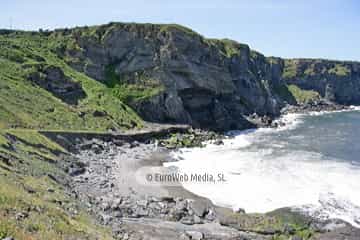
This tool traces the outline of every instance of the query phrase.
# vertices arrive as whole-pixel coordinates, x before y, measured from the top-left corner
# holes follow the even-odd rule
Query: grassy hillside
[[[310,90],[304,90],[295,85],[289,85],[288,88],[291,93],[299,104],[301,103],[305,103],[316,100],[319,100],[321,96],[320,95],[318,92]]]
[[[66,180],[66,173],[59,167],[61,159],[61,154],[66,154],[66,150],[37,132],[32,130],[0,130],[0,239],[11,236],[18,240],[47,239],[112,239],[110,230],[104,227],[95,224],[93,218],[87,214],[83,206],[79,205],[67,192],[63,185],[58,183],[55,179]]]
[[[0,239],[10,236],[20,240],[45,239],[113,239],[110,229],[97,225],[82,205],[70,195],[63,182],[58,182],[54,179],[66,180],[68,176],[61,166],[63,160],[61,156],[68,154],[65,149],[35,131],[39,129],[70,131],[98,131],[119,130],[137,127],[141,128],[143,123],[139,116],[118,98],[109,87],[71,68],[56,53],[57,49],[63,44],[71,45],[71,41],[45,34],[26,32],[0,33]]]
[[[101,131],[121,129],[142,126],[142,121],[134,112],[117,98],[107,86],[69,67],[55,52],[59,45],[64,43],[64,39],[59,39],[43,34],[27,32],[15,32],[0,35],[0,128],[25,128],[36,129],[81,130]],[[62,84],[69,84],[69,89],[78,86],[79,97],[73,94],[69,98],[78,98],[76,103],[70,103],[58,96],[63,89],[58,90],[56,84],[61,85],[61,81],[66,81]],[[51,87],[57,92],[50,92]],[[55,74],[55,79],[50,76]],[[69,41],[64,44],[71,44]]]

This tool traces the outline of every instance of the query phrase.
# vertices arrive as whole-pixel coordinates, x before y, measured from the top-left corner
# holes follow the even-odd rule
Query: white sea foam
[[[350,108],[351,109],[356,111],[360,111],[360,106],[357,106],[351,105]]]
[[[278,128],[278,130],[288,130],[296,128],[297,126],[303,122],[302,119],[302,118],[304,115],[305,114],[295,113],[290,113],[288,114],[283,115],[278,119],[274,121],[276,122],[280,122],[285,123],[285,125]]]
[[[360,166],[335,159],[329,159],[316,152],[302,151],[285,151],[283,147],[287,144],[279,142],[269,143],[267,148],[257,148],[253,145],[254,139],[263,137],[264,131],[281,131],[281,129],[261,129],[242,132],[234,138],[225,140],[225,144],[221,146],[209,145],[205,148],[195,148],[173,153],[175,157],[180,157],[185,160],[167,164],[177,166],[181,172],[190,173],[210,173],[216,176],[219,173],[224,173],[227,182],[214,184],[185,183],[184,187],[197,194],[211,199],[214,203],[236,209],[242,208],[249,212],[265,212],[284,207],[294,207],[320,218],[340,218],[360,228]],[[283,116],[282,121],[288,121],[287,129],[293,128],[302,122],[302,115],[296,114]]]
[[[353,111],[360,111],[360,106],[356,106],[352,105],[347,109],[345,109],[333,111],[311,111],[307,113],[305,113],[305,114],[313,116],[317,116],[331,113],[348,112]]]
[[[299,124],[303,122],[302,119],[305,116],[319,116],[323,115],[328,114],[343,112],[360,111],[360,106],[355,106],[351,105],[348,109],[339,110],[335,111],[311,111],[304,113],[290,113],[282,115],[279,119],[275,120],[275,122],[281,122],[285,123],[285,126],[282,126],[277,129],[279,130],[287,130],[296,128]]]

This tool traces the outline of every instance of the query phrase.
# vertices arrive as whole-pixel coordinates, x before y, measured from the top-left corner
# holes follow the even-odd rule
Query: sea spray
[[[234,133],[234,138],[225,140],[222,146],[209,145],[205,148],[186,149],[179,153],[173,153],[175,157],[180,157],[185,160],[169,164],[175,165],[183,172],[191,172],[205,169],[209,171],[220,171],[225,172],[226,184],[220,185],[202,185],[191,183],[185,183],[184,187],[197,194],[209,198],[216,203],[225,206],[244,209],[248,212],[265,212],[284,207],[294,207],[319,218],[340,218],[354,225],[359,227],[360,211],[360,174],[359,159],[360,149],[352,142],[358,142],[360,135],[358,131],[360,115],[355,108],[351,111],[332,113],[324,113],[320,115],[306,114],[291,114],[283,116],[282,120],[288,121],[286,127],[275,129],[260,129]]]

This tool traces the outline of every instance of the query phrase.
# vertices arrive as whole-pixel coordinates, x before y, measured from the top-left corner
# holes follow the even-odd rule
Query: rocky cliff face
[[[125,99],[146,120],[156,122],[167,122],[186,123],[197,127],[214,128],[224,130],[245,128],[251,125],[242,116],[256,112],[260,115],[278,115],[283,102],[277,94],[275,90],[285,85],[281,78],[283,66],[283,61],[277,58],[266,58],[261,54],[251,50],[248,46],[229,40],[222,40],[206,39],[200,35],[178,25],[120,24],[115,23],[92,28],[83,28],[68,30],[59,30],[53,35],[76,40],[73,48],[66,47],[58,50],[59,54],[68,59],[71,66],[102,82],[116,88],[126,85],[138,89],[152,88],[157,90],[145,98],[137,99]]]
[[[346,104],[356,104],[360,103],[359,84],[359,63],[318,60],[285,60],[273,57],[267,58],[243,44],[228,40],[207,39],[189,29],[176,25],[132,24],[111,23],[100,26],[57,30],[50,35],[67,43],[57,49],[58,55],[65,59],[70,66],[111,87],[123,101],[130,105],[146,120],[154,122],[186,123],[198,127],[223,130],[247,128],[252,125],[243,117],[253,113],[260,115],[278,116],[282,105],[295,103],[288,90],[286,82],[297,85],[301,88],[315,90],[327,99]]]
[[[360,104],[360,63],[356,62],[346,62],[315,59],[293,59],[289,60],[285,60],[285,68],[283,73],[283,77],[286,82],[290,84],[294,84],[304,89],[310,90],[314,90],[320,93],[322,97],[335,102],[343,104],[351,104],[356,105]]]

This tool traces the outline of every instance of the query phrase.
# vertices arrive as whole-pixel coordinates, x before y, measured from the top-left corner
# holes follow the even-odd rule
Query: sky
[[[354,0],[232,0],[116,0],[0,0],[0,28],[22,29],[27,30],[50,29],[66,27],[101,24],[111,22],[174,23],[184,25],[209,38],[229,38],[248,45],[252,48],[268,56],[276,56],[288,58],[300,57],[305,58],[319,58],[360,61],[360,0]]]

